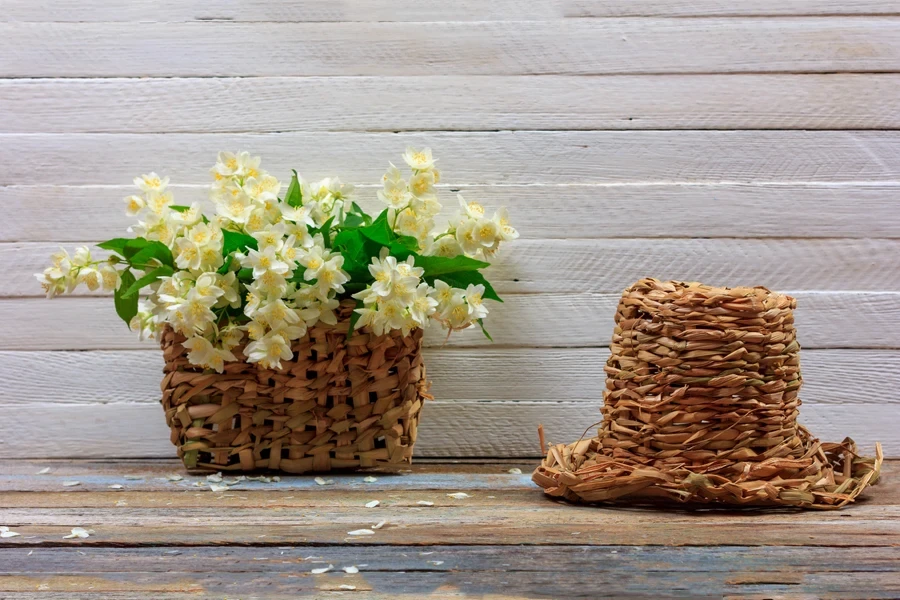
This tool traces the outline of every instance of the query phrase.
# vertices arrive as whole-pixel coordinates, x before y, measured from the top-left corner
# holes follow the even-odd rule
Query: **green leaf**
[[[460,272],[443,274],[437,277],[426,274],[422,275],[426,282],[433,286],[435,279],[440,279],[452,287],[466,289],[469,284],[476,285],[484,285],[485,291],[482,298],[503,302],[491,285],[479,271],[462,271]]]
[[[426,256],[416,257],[415,262],[416,266],[423,267],[425,275],[438,276],[445,274],[479,270],[490,266],[489,263],[470,258],[462,255],[450,258],[437,256]]]
[[[292,170],[292,177],[283,201],[292,207],[297,207],[302,205],[303,201],[301,187],[298,180],[298,176],[296,170]]]
[[[342,225],[344,229],[349,229],[356,228],[367,225],[365,217],[352,213],[347,213],[345,217]]]
[[[173,268],[167,265],[164,265],[147,273],[127,288],[121,295],[124,300],[136,294],[144,287],[151,284],[159,278],[171,276],[174,272]]]
[[[135,283],[135,278],[129,268],[121,273],[121,284],[114,294],[114,299],[116,312],[129,327],[132,319],[137,313],[138,309],[138,295],[136,294],[126,298],[122,295],[126,291]]]
[[[132,238],[115,238],[98,244],[97,247],[114,252],[124,257],[124,250],[126,245]]]
[[[123,248],[123,255],[126,259],[130,259],[149,244],[149,241],[141,237],[130,239],[129,238]]]
[[[129,262],[134,266],[146,265],[152,259],[156,259],[162,264],[174,268],[174,259],[170,249],[164,244],[158,241],[146,242],[143,248],[129,258]],[[129,248],[126,245],[126,253]]]
[[[330,233],[331,226],[333,222],[335,217],[331,216],[320,228],[310,230],[310,234],[314,235],[317,233],[321,233],[323,237],[324,246],[329,249],[332,247],[332,243]]]
[[[223,256],[227,256],[233,252],[238,251],[245,253],[249,249],[258,250],[258,241],[253,237],[243,233],[223,230],[223,247],[222,252]]]
[[[365,225],[370,225],[373,221],[372,217],[363,210],[356,202],[352,202],[350,210],[349,209],[348,214],[353,215],[362,219]]]
[[[493,342],[493,340],[491,336],[485,327],[483,321],[483,319],[478,319],[478,323],[482,331],[486,338]]]
[[[183,213],[189,210],[190,210],[191,207],[186,205],[170,205],[169,208],[176,211],[180,213]]]
[[[415,252],[418,248],[418,241],[414,238],[410,236],[402,236],[395,233],[391,228],[388,222],[388,210],[383,210],[371,225],[359,228],[360,233],[368,239],[386,247],[390,247],[395,244],[401,246],[411,252]]]

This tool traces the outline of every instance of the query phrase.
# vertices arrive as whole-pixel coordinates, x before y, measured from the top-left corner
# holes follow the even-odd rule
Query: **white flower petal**
[[[371,529],[360,529],[356,530],[350,531],[349,530],[348,535],[355,536],[361,536],[374,535],[375,532]]]
[[[125,489],[124,488],[124,486],[120,484],[112,484],[108,486],[108,489],[119,490]]]
[[[344,572],[350,574],[354,574],[359,573],[359,568],[355,566],[348,566],[343,568]]]
[[[221,472],[215,474],[209,475],[206,478],[208,482],[210,482],[221,483],[223,479],[222,474]]]
[[[76,527],[71,529],[71,534],[64,536],[63,539],[84,538],[88,538],[93,531],[89,530],[80,527]]]
[[[40,475],[49,473],[51,472],[51,468],[49,467],[45,467],[36,473],[36,475]]]
[[[373,483],[377,481],[377,478],[372,476],[368,476],[363,479],[363,481],[366,483]]]
[[[343,590],[352,591],[357,589],[357,587],[352,585],[346,584],[341,584],[339,587],[340,590]]]
[[[522,474],[522,473],[521,469],[517,468],[512,468],[508,470],[509,475],[510,474]]]
[[[434,504],[435,503],[428,501],[421,500],[416,503],[421,506],[426,506],[431,507],[429,506],[434,506]]]
[[[374,508],[380,505],[380,501],[376,500],[373,500],[365,504],[366,509],[367,508]]]
[[[463,499],[470,498],[471,496],[463,492],[457,492],[455,493],[446,494],[448,495],[446,496],[456,499]]]
[[[329,479],[327,480],[321,477],[316,477],[314,480],[316,484],[321,485],[329,485],[334,484],[334,480]]]
[[[326,573],[334,569],[333,565],[329,564],[328,567],[318,568],[310,570],[312,574],[321,574]]]
[[[61,484],[65,487],[72,487],[80,485],[80,481],[65,481]]]
[[[214,483],[210,483],[210,488],[212,492],[217,492],[215,493],[228,491],[229,489],[228,485]]]
[[[6,530],[0,532],[0,538],[10,538],[20,536],[20,534],[16,532],[10,531],[9,532],[8,528],[2,528]]]
[[[178,474],[169,474],[171,475],[167,475],[166,479],[173,482],[180,481],[184,479],[182,475]]]
[[[383,520],[378,523],[377,524],[372,526],[372,529],[375,530],[381,529],[383,527],[387,524],[387,521]]]

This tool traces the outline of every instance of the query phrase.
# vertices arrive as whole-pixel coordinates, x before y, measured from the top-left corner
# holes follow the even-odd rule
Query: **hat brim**
[[[801,451],[785,457],[774,457],[759,461],[716,461],[702,466],[681,464],[670,459],[663,464],[604,444],[601,438],[586,439],[570,444],[551,445],[546,458],[531,477],[549,495],[575,502],[596,503],[665,503],[744,506],[793,507],[815,509],[837,509],[855,501],[866,488],[877,483],[883,460],[882,445],[876,444],[875,458],[859,456],[854,441],[848,438],[840,443],[821,443],[802,426],[797,427]]]

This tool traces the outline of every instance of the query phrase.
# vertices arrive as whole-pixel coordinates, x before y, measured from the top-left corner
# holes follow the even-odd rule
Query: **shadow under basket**
[[[421,352],[422,329],[418,329],[405,336],[397,331],[377,337],[364,328],[346,337],[354,304],[346,303],[340,306],[337,325],[316,324],[304,337],[292,342],[293,360],[283,361],[281,370],[266,369],[244,361],[243,345],[233,350],[239,361],[227,363],[223,374],[189,364],[183,336],[166,327],[159,336],[165,362],[161,401],[178,455],[188,469],[248,471],[266,469],[298,473],[364,468],[394,469],[411,464],[420,413],[425,399],[430,399]]]

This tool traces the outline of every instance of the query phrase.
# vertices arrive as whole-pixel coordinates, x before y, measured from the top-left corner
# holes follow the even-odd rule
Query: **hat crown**
[[[610,354],[606,368],[607,378],[600,438],[606,447],[665,460],[668,453],[674,461],[702,464],[711,461],[738,461],[768,453],[782,457],[801,444],[797,424],[800,382],[799,351],[793,319],[794,298],[762,288],[723,288],[691,283],[643,279],[625,290],[617,310]]]

